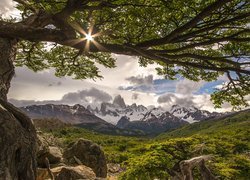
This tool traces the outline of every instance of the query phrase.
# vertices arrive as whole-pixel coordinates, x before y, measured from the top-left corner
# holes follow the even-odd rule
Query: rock
[[[120,164],[109,163],[108,165],[107,163],[108,171],[108,172],[114,174],[115,173],[119,173],[123,171],[120,165]]]
[[[76,158],[82,162],[82,164],[83,164],[93,169],[97,177],[101,177],[106,178],[107,174],[107,168],[106,159],[104,153],[98,145],[88,140],[83,139],[79,139],[76,143],[72,144],[69,148],[66,149],[63,155],[63,157],[71,163],[77,163],[75,160]]]
[[[17,108],[7,102],[0,100],[0,179],[9,180],[16,179],[25,180],[23,179],[33,180],[35,179],[36,169],[35,154],[36,156],[37,142],[36,144],[37,138],[35,129],[29,117],[24,114]]]
[[[46,135],[40,133],[38,136],[39,141],[38,142],[39,146],[37,154],[37,163],[39,167],[43,167],[44,168],[46,167],[45,158],[47,157],[49,161],[50,164],[56,164],[61,162],[62,158],[62,154],[61,149],[55,146],[51,146],[49,145],[53,143],[52,142],[48,142],[51,138],[48,140],[46,136]]]
[[[38,157],[37,155],[37,162],[40,168],[41,167],[46,167],[45,160],[46,156],[48,159],[50,164],[55,164],[60,163],[62,159],[62,155],[61,150],[57,147],[50,147],[50,146],[44,151],[43,152],[45,153],[40,153]]]
[[[113,105],[114,105],[121,108],[126,108],[126,105],[123,98],[122,99],[121,95],[117,95],[114,99],[113,101]]]
[[[83,179],[94,180],[96,177],[95,173],[92,170],[92,169],[83,165],[78,165],[80,166],[72,167],[62,167],[61,171],[58,174],[55,178],[55,180],[68,180],[73,179],[71,180]],[[53,173],[53,170],[52,171]]]
[[[79,165],[74,167],[72,166],[68,166],[64,165],[66,166],[61,166],[50,169],[52,173],[56,180],[68,180],[73,179],[71,180],[82,179],[87,179],[89,180],[96,179],[96,176],[92,169],[83,165]],[[35,180],[40,180],[51,179],[51,176],[50,176],[48,171],[47,168],[38,168],[37,171],[37,179]]]
[[[62,156],[61,150],[57,147],[51,147],[50,145],[49,149],[49,153],[48,151],[47,158],[48,158],[50,163],[52,164],[56,164],[60,162],[61,162]]]

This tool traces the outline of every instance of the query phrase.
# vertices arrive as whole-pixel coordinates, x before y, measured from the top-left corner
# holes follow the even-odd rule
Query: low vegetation
[[[65,146],[70,143],[80,138],[85,138],[93,141],[102,146],[107,156],[108,162],[117,163],[121,164],[126,170],[120,175],[120,179],[128,180],[141,179],[149,180],[154,178],[165,179],[173,176],[175,172],[180,172],[179,165],[180,161],[203,155],[211,155],[211,159],[205,163],[214,175],[222,179],[243,179],[247,179],[250,172],[250,129],[250,111],[246,111],[220,119],[206,121],[185,126],[172,132],[164,133],[157,137],[149,139],[138,137],[129,137],[105,135],[79,128],[71,127],[62,128],[48,132],[62,140]],[[194,169],[194,177],[199,178],[198,169]]]

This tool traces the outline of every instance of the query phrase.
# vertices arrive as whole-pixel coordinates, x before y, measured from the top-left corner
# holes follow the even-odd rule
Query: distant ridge
[[[22,112],[23,111],[30,117],[36,121],[35,123],[39,126],[45,126],[46,123],[48,123],[54,125],[59,123],[53,122],[50,121],[52,120],[58,121],[59,120],[66,124],[71,124],[74,126],[76,126],[92,130],[99,132],[108,134],[123,135],[143,135],[144,133],[140,131],[121,129],[112,124],[109,123],[96,116],[86,108],[84,106],[77,104],[73,106],[65,105],[59,105],[49,104],[45,105],[34,105],[23,107],[21,107]],[[42,121],[43,119],[47,122],[45,123],[37,122],[38,121]],[[51,120],[48,122],[48,118],[49,119]]]
[[[189,123],[197,122],[212,118],[221,116],[223,114],[217,113],[211,113],[208,111],[200,110],[195,107],[188,107],[188,108],[176,105],[172,106],[169,112],[160,107],[149,109],[142,105],[133,104],[131,105],[126,105],[124,100],[120,95],[115,97],[113,103],[109,103],[105,102],[101,104],[100,108],[92,108],[89,104],[86,108],[79,104],[73,106],[65,105],[56,105],[52,104],[42,105],[33,105],[20,108],[33,119],[46,119],[51,118],[58,119],[65,123],[69,123],[75,126],[82,127],[99,132],[111,134],[130,135],[142,135],[151,134],[155,135],[181,127]]]

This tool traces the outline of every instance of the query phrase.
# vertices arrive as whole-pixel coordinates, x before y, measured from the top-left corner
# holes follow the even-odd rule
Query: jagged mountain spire
[[[121,95],[116,95],[118,96],[115,96],[113,103],[113,105],[117,106],[121,108],[126,108],[126,105],[123,98],[122,99]]]

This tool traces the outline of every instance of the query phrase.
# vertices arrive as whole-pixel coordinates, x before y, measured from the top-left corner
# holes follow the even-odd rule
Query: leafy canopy
[[[250,93],[249,71],[250,39],[250,31],[249,27],[250,17],[250,2],[246,0],[132,0],[28,0],[14,0],[22,14],[22,18],[9,21],[4,20],[0,21],[0,37],[6,37],[18,39],[18,54],[16,62],[17,66],[25,65],[36,71],[52,67],[56,68],[56,76],[71,76],[77,79],[100,77],[96,62],[110,68],[115,67],[115,60],[111,54],[120,54],[138,57],[141,65],[145,66],[155,62],[161,66],[156,71],[170,80],[181,76],[196,81],[202,80],[213,81],[224,75],[228,77],[228,81],[212,95],[212,100],[218,108],[226,101],[235,106],[248,105],[243,97]]]

